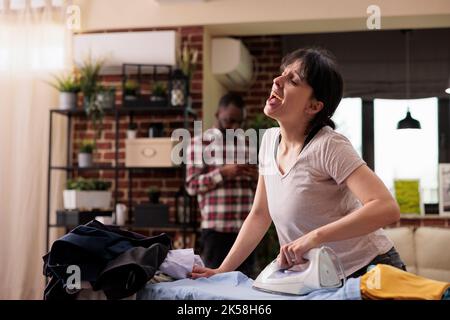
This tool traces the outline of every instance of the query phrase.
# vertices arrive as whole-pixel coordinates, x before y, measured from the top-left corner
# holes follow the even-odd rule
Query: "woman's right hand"
[[[193,270],[192,268],[191,278],[194,279],[205,277],[209,277],[222,272],[219,268],[215,269],[208,268],[199,266],[198,265],[194,265]]]

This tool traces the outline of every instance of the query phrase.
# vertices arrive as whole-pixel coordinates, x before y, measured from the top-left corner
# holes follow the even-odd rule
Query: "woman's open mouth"
[[[280,106],[283,102],[283,98],[280,97],[280,95],[273,91],[272,91],[270,96],[268,100],[267,99],[267,104],[272,108],[276,108]]]

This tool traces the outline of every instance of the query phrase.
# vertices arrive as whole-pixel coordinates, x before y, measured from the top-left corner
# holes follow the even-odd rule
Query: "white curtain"
[[[0,13],[0,299],[41,299],[46,279],[42,276],[42,257],[45,253],[46,229],[48,144],[49,128],[49,109],[56,108],[58,96],[57,92],[44,81],[51,79],[50,75],[58,73],[68,66],[69,56],[70,31],[65,28],[64,7],[56,8],[51,6],[51,1],[46,1],[44,7],[32,9],[30,0],[24,1],[25,7],[18,10],[8,10],[8,1],[3,2],[6,6]],[[54,132],[55,159],[62,160],[64,154],[63,149],[64,125],[63,120],[58,120],[53,128]],[[60,200],[59,191],[64,181],[62,175],[53,176],[52,201],[52,212]]]

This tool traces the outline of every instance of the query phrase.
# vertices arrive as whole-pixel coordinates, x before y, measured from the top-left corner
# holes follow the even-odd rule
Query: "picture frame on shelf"
[[[425,214],[424,210],[424,206],[420,190],[420,179],[395,179],[394,182],[395,198],[400,208],[400,213],[407,215],[417,215],[422,216]]]
[[[450,216],[450,163],[440,163],[439,166],[439,215],[444,216]]]

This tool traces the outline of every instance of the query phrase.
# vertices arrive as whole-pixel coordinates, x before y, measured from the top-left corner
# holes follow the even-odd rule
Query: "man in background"
[[[245,118],[245,106],[242,97],[234,93],[228,93],[220,99],[216,115],[215,130],[220,130],[224,141],[223,150],[223,159],[222,164],[218,163],[211,165],[206,164],[203,158],[203,150],[211,141],[204,141],[200,135],[193,138],[187,152],[189,159],[187,166],[186,184],[188,194],[197,196],[199,207],[201,211],[201,230],[202,258],[206,267],[213,268],[219,267],[231,248],[244,221],[251,209],[258,176],[257,166],[248,164],[236,164],[236,160],[231,164],[226,164],[226,155],[231,146],[226,144],[225,129],[238,129],[243,125]],[[243,264],[237,269],[252,278],[254,271],[254,254],[251,254]],[[201,164],[194,163],[194,159],[202,159]],[[237,150],[236,139],[233,139],[234,150]]]

